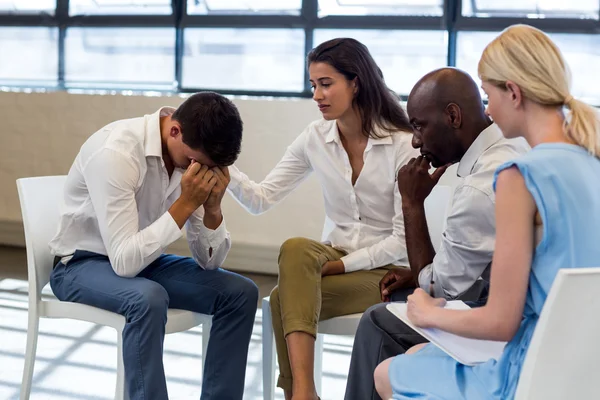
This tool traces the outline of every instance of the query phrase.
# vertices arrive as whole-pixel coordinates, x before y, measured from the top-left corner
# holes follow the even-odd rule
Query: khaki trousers
[[[292,332],[304,332],[316,337],[318,321],[349,314],[363,312],[372,305],[380,302],[379,282],[392,265],[371,270],[363,270],[344,274],[321,277],[322,266],[327,262],[338,260],[347,253],[307,238],[294,238],[286,241],[281,247],[279,258],[279,273],[278,286],[274,288],[270,296],[271,313],[280,371],[277,385],[285,390],[292,391],[292,375],[285,337]]]

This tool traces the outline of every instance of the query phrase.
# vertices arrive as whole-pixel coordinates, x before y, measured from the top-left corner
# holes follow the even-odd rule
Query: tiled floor
[[[40,323],[40,332],[31,399],[75,399],[96,400],[113,398],[116,370],[116,335],[112,329],[70,320],[55,320],[43,319]],[[17,400],[19,396],[27,329],[27,306],[26,258],[23,249],[0,247],[0,399]],[[201,383],[201,328],[195,328],[187,332],[169,335],[165,339],[164,361],[170,399],[199,399]],[[325,341],[325,351],[323,359],[323,388],[322,399],[342,399],[344,391],[353,338],[334,336],[326,336]],[[250,345],[244,399],[262,399],[261,311],[259,308]],[[261,297],[267,295],[276,282],[276,277],[259,275],[247,275],[259,285]],[[275,399],[283,399],[283,393],[278,388]]]

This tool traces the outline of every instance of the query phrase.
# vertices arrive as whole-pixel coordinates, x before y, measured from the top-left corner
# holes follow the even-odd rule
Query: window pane
[[[467,16],[486,17],[517,17],[540,18],[550,17],[569,18],[591,18],[598,19],[600,2],[597,0],[572,0],[568,1],[562,0],[474,0],[470,1],[463,1],[463,15]]]
[[[600,81],[597,77],[600,66],[600,34],[549,34],[553,41],[558,45],[568,64],[572,75],[572,93],[575,97],[596,105],[600,105]],[[481,32],[459,32],[458,36],[457,61],[457,66],[468,72],[478,81],[477,66],[481,55],[486,45],[496,37],[499,33]]]
[[[357,15],[361,16],[368,15],[414,15],[441,16],[443,13],[443,0],[319,0],[319,17],[324,17],[330,15]]]
[[[70,0],[69,11],[69,15],[161,15],[167,15],[172,13],[171,6],[171,0]]]
[[[200,14],[204,15],[211,14],[215,15],[230,14],[253,14],[300,15],[302,0],[254,0],[250,1],[246,0],[188,0],[187,10],[188,14]]]
[[[71,28],[67,30],[66,43],[65,79],[67,84],[72,87],[111,87],[172,88],[174,80],[174,60],[175,30],[171,28]]]
[[[0,0],[0,13],[18,14],[35,13],[33,14],[42,13],[46,13],[54,15],[56,6],[56,0]]]
[[[191,28],[185,30],[185,46],[183,64],[183,86],[197,88],[278,91],[302,91],[304,71],[304,31],[299,29],[251,29],[217,28],[213,29]]]
[[[0,81],[10,84],[21,85],[29,85],[52,86],[57,84],[58,70],[58,29],[47,27],[1,27],[0,32],[0,54],[4,55],[5,62],[0,62]]]
[[[358,40],[367,46],[373,57],[382,71],[387,85],[398,94],[408,94],[414,85],[423,75],[432,70],[447,65],[446,31],[405,31],[373,30],[315,30],[314,40],[315,46],[327,40],[338,37],[349,37]]]

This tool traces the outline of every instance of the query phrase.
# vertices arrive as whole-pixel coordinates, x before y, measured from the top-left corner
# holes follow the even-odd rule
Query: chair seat
[[[341,335],[347,335],[351,336],[355,335],[357,329],[361,318],[363,314],[361,313],[352,314],[336,317],[326,320],[320,321],[318,325],[318,333],[322,334]]]
[[[40,302],[40,310],[41,316],[52,318],[68,318],[108,326],[121,331],[125,323],[125,319],[122,315],[91,306],[72,302],[53,300]],[[201,324],[207,323],[211,323],[211,316],[178,309],[169,309],[167,315],[166,334],[174,333],[188,330]]]

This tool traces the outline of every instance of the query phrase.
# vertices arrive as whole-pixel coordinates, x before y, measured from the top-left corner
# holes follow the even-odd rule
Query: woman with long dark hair
[[[321,185],[325,204],[326,219],[321,242],[305,238],[288,239],[281,247],[279,259],[279,281],[270,298],[280,371],[278,386],[283,388],[287,399],[318,399],[313,380],[314,344],[318,321],[342,315],[362,312],[380,300],[379,282],[391,265],[408,265],[401,201],[395,180],[399,168],[418,154],[411,146],[412,128],[397,96],[386,86],[381,72],[366,47],[355,39],[341,38],[324,42],[309,53],[307,62],[315,100],[324,118],[310,124],[289,147],[281,160],[262,182],[256,184],[235,167],[231,168],[230,192],[251,214],[263,213],[282,200],[300,184],[311,172],[315,173]]]

